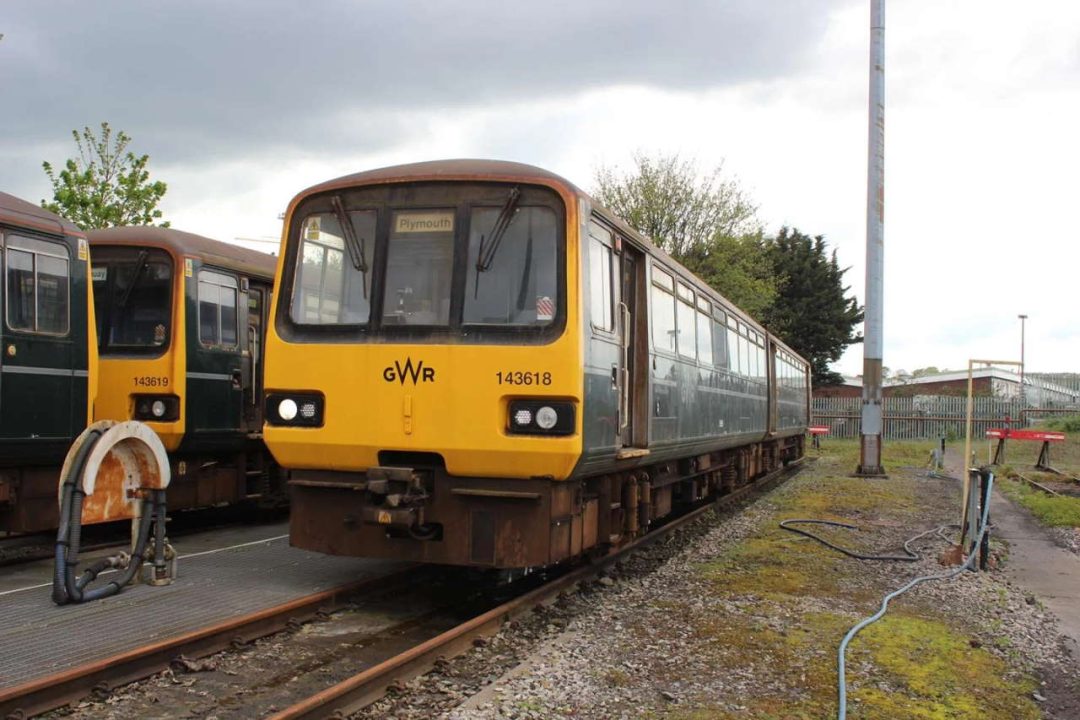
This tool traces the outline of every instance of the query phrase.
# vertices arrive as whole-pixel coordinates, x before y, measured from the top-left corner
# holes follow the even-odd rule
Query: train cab
[[[272,256],[175,229],[152,227],[120,227],[89,232],[100,366],[100,390],[95,419],[132,419],[144,422],[157,432],[170,456],[173,477],[168,500],[170,509],[214,506],[248,499],[283,500],[273,467],[262,443],[262,369],[266,322],[276,261]]]
[[[0,338],[0,532],[19,533],[55,528],[58,516],[56,494],[58,470],[74,438],[86,427],[93,407],[97,361],[90,282],[89,248],[86,236],[76,225],[35,205],[5,193],[0,193],[0,245],[3,251]]]

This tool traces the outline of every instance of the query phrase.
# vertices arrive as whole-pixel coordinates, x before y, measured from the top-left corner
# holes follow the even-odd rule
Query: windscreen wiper
[[[147,264],[147,260],[148,254],[146,250],[140,250],[137,261],[136,266],[129,285],[124,291],[124,293],[120,299],[118,305],[119,308],[125,308],[134,290],[138,283],[139,279]]]
[[[350,218],[345,211],[339,196],[335,195],[331,199],[332,205],[342,231],[351,262],[355,269],[362,273],[362,285],[363,297],[367,300],[367,275],[368,269],[365,258],[365,239],[357,236],[355,229]]]
[[[518,187],[514,187],[510,191],[509,195],[496,220],[490,232],[486,242],[482,234],[476,267],[479,272],[485,272],[490,269],[502,238],[515,216],[515,209],[520,196],[520,191]]]

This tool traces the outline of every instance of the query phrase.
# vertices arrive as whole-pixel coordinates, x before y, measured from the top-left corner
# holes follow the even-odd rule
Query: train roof
[[[196,256],[211,264],[227,269],[272,280],[276,268],[277,258],[271,255],[176,229],[150,226],[124,226],[90,231],[87,235],[91,245],[149,245],[166,249],[177,255]]]
[[[647,252],[677,272],[683,280],[689,281],[697,290],[722,299],[728,308],[736,310],[739,317],[756,330],[769,335],[794,356],[799,356],[765,327],[687,269],[651,239],[632,227],[612,211],[603,206],[583,190],[564,177],[538,167],[522,163],[498,160],[465,158],[428,161],[385,167],[343,176],[308,188],[297,195],[294,204],[301,198],[322,192],[363,184],[370,184],[449,180],[466,180],[526,183],[552,185],[564,188],[569,192],[584,198],[623,234],[631,238]]]
[[[4,192],[0,192],[0,223],[16,226],[33,228],[51,233],[80,237],[84,237],[83,231],[76,225],[70,221],[39,206]]]
[[[564,186],[574,192],[581,193],[581,190],[564,178],[541,168],[516,162],[482,159],[446,159],[385,167],[343,176],[311,187],[301,192],[298,196],[305,196],[329,190],[360,184],[430,181],[447,179],[458,180],[496,181],[553,184]]]

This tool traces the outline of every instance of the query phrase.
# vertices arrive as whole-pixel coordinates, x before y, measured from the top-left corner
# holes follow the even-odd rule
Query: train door
[[[246,328],[246,357],[244,370],[243,415],[248,432],[259,431],[262,425],[262,405],[260,401],[262,394],[263,364],[263,350],[265,338],[266,314],[269,305],[268,301],[269,289],[263,285],[251,284],[248,293],[248,308]]]
[[[237,435],[242,432],[243,362],[243,341],[239,333],[246,332],[247,322],[238,311],[241,286],[236,275],[217,269],[201,268],[197,272],[195,316],[198,322],[188,324],[195,327],[196,341],[190,345],[195,351],[188,354],[187,390],[188,431],[204,437]]]
[[[777,368],[777,355],[776,346],[770,337],[766,337],[767,380],[768,394],[768,434],[773,436],[777,432],[779,416],[779,396],[780,392]]]
[[[67,446],[73,435],[72,389],[74,380],[71,317],[71,255],[68,244],[27,234],[7,232],[3,237],[4,310],[2,322],[3,381],[0,385],[0,405],[4,410],[0,424],[0,444],[27,460],[53,456]]]
[[[647,373],[647,346],[646,331],[647,315],[642,300],[645,294],[643,288],[644,260],[639,250],[619,237],[616,242],[620,272],[619,303],[620,370],[619,375],[619,423],[620,447],[625,448],[643,448],[647,445],[646,424],[643,408],[647,409],[646,384],[643,373]]]

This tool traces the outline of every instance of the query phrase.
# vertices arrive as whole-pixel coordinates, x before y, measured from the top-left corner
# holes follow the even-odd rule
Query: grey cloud
[[[820,40],[832,8],[852,0],[726,0],[556,0],[542,4],[489,0],[462,2],[373,0],[369,2],[189,1],[172,3],[6,0],[0,28],[0,82],[6,107],[20,109],[0,119],[0,154],[30,143],[56,142],[73,128],[105,119],[135,137],[138,147],[163,163],[229,157],[260,149],[297,147],[319,154],[346,145],[351,153],[373,150],[401,140],[413,129],[396,122],[397,111],[433,111],[565,95],[610,84],[634,84],[676,89],[696,89],[771,78],[797,71]],[[613,121],[633,108],[612,108]]]

